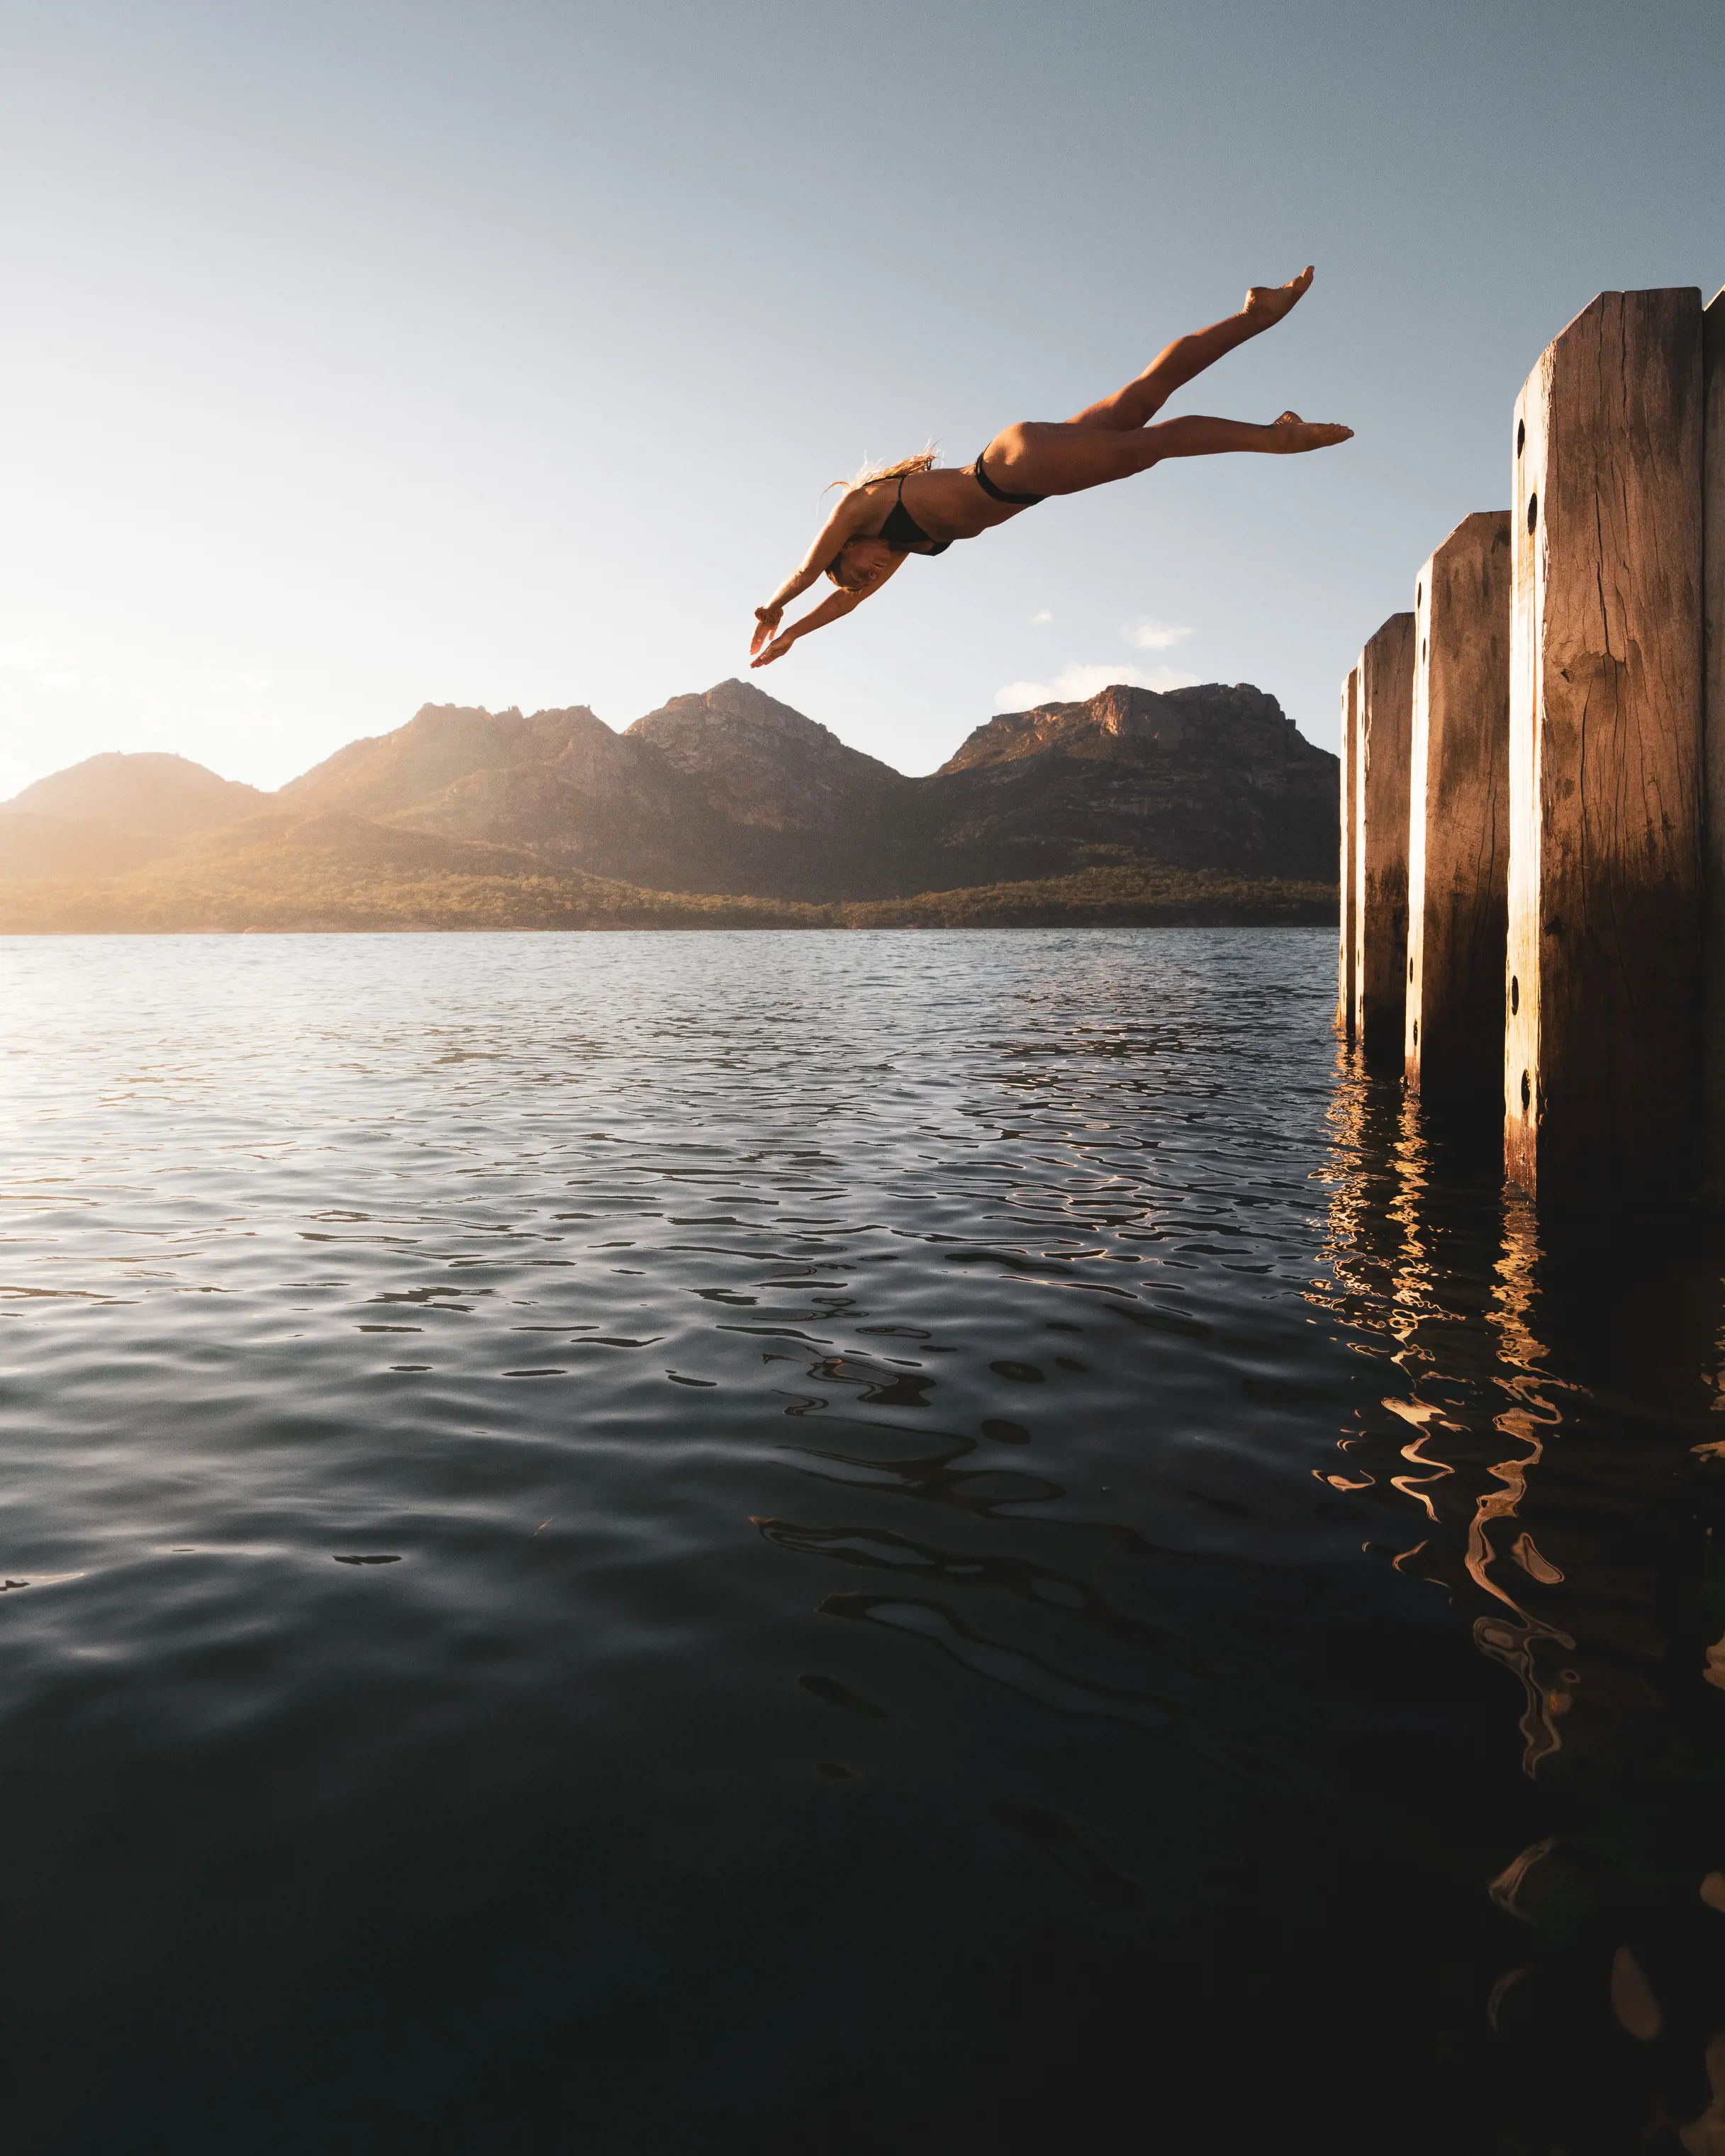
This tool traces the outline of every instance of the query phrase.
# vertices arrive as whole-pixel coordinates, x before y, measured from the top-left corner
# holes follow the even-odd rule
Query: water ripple
[[[1711,1965],[1684,1927],[1725,1851],[1697,1804],[1719,1779],[1725,1596],[1710,1569],[1720,1263],[1703,1240],[1639,1289],[1610,1264],[1556,1269],[1495,1187],[1333,1050],[1330,937],[1299,931],[993,935],[49,939],[0,943],[12,1051],[0,1059],[8,1148],[0,1210],[0,1717],[12,2147],[687,2148],[740,2121],[755,2148],[1112,2146],[1153,2087],[1169,2144],[1226,2147],[1231,2087],[1248,2071],[1339,2147],[1401,2147],[1591,2148],[1652,2118],[1650,2072],[1587,2035],[1635,1972],[1664,2003],[1659,2086],[1703,2112]]]

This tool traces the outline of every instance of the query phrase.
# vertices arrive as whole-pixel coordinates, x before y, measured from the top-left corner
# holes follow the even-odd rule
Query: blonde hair
[[[833,480],[828,488],[842,487],[851,492],[876,483],[925,472],[933,468],[938,461],[937,446],[931,443],[923,451],[893,462],[880,464],[865,459],[852,478]]]

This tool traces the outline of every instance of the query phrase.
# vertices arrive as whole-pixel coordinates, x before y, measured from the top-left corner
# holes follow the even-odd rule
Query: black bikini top
[[[878,535],[895,553],[921,552],[931,557],[942,553],[953,542],[933,542],[901,502],[905,475],[900,475],[896,500],[883,523]]]

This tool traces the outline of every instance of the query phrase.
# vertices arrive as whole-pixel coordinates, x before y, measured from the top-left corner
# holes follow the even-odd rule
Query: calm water
[[[0,2138],[8,2151],[1265,2150],[1716,2151],[1707,2046],[1725,2023],[1725,1920],[1701,1890],[1725,1858],[1725,1466],[1714,1459],[1721,1253],[1701,1230],[1635,1233],[1553,1260],[1491,1174],[1336,1053],[1328,932],[23,940],[1,943],[0,1411]]]

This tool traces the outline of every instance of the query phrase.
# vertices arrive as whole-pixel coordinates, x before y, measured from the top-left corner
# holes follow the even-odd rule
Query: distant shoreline
[[[593,923],[573,927],[392,926],[367,927],[296,926],[234,928],[13,928],[0,922],[0,940],[31,938],[139,939],[311,936],[316,935],[390,936],[437,935],[764,934],[818,935],[1045,932],[1055,929],[1095,930],[1147,928],[1192,931],[1212,928],[1337,928],[1334,915],[1324,919],[1286,916],[1262,919],[1229,916],[1085,921],[931,922],[912,924]]]
[[[0,935],[148,935],[758,931],[845,933],[871,930],[1337,926],[1338,900],[1335,886],[1170,870],[1145,861],[1088,868],[1065,876],[922,893],[910,897],[819,903],[743,896],[655,891],[593,877],[417,875],[352,863],[316,849],[286,862],[281,855],[215,865],[192,883],[144,871],[97,884],[0,883]]]

